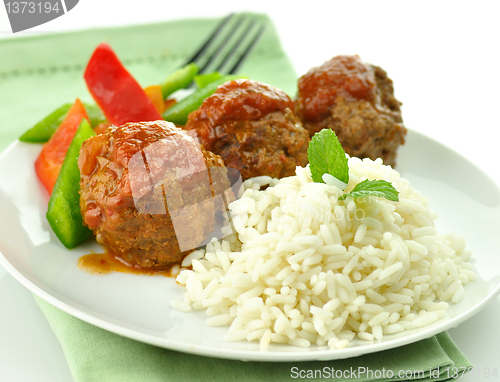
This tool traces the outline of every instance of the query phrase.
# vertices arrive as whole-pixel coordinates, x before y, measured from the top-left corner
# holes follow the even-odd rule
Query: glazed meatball
[[[222,84],[214,94],[206,99],[199,109],[190,114],[185,129],[195,131],[201,144],[208,150],[220,155],[226,166],[237,169],[240,173],[243,180],[253,177],[265,175],[278,178],[294,175],[296,166],[305,166],[307,162],[307,148],[309,140],[308,134],[293,111],[294,105],[290,98],[282,91],[269,85],[249,80],[239,79]]]
[[[311,136],[325,128],[332,129],[337,135],[345,151],[350,155],[362,158],[367,157],[373,159],[382,158],[385,164],[394,166],[398,146],[403,144],[406,133],[401,114],[400,103],[394,96],[393,82],[384,70],[376,66],[363,63],[358,56],[337,56],[320,66],[312,69],[298,80],[298,93],[295,103],[295,111]]]
[[[184,131],[165,121],[128,123],[119,127],[111,126],[105,133],[92,137],[83,143],[78,162],[81,174],[80,205],[84,222],[96,235],[96,239],[115,255],[122,258],[128,264],[147,269],[166,269],[179,262],[205,239],[214,227],[214,212],[218,207],[214,197],[228,188],[228,180],[224,176],[226,170],[220,157],[203,149],[197,142]]]

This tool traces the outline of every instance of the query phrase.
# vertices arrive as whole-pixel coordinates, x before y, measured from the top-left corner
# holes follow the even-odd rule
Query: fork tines
[[[193,62],[197,63],[200,68],[200,73],[206,73],[217,71],[223,74],[232,74],[236,73],[241,65],[246,59],[257,43],[265,30],[265,22],[249,15],[243,14],[237,15],[233,14],[229,14],[218,24],[212,33],[201,46],[186,63]]]

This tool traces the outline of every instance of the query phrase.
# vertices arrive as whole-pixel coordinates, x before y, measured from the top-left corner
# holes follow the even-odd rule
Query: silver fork
[[[201,45],[199,49],[183,64],[186,65],[193,62],[199,66],[201,74],[216,71],[222,74],[235,74],[244,61],[246,60],[264,32],[266,27],[265,22],[249,15],[244,14],[236,15],[231,13],[220,21],[213,31]]]

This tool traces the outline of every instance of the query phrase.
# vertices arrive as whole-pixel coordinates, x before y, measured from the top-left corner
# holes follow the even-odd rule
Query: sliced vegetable
[[[71,249],[75,247],[87,239],[92,236],[92,232],[88,227],[84,226],[79,204],[80,200],[80,172],[78,166],[78,159],[80,148],[84,141],[94,135],[94,131],[85,119],[79,127],[69,147],[52,194],[48,204],[47,219],[52,229],[61,242],[66,248]]]
[[[236,75],[228,75],[216,80],[197,90],[171,107],[166,110],[163,114],[164,119],[178,125],[184,125],[187,121],[188,114],[199,108],[205,99],[214,93],[219,86],[228,81],[244,77]]]
[[[182,89],[186,87],[192,82],[194,78],[197,74],[199,70],[198,65],[194,63],[190,63],[183,67],[176,70],[167,77],[164,82],[160,85],[162,89],[163,98],[166,98],[177,90]]]
[[[150,85],[144,89],[144,91],[155,107],[156,109],[160,114],[164,112],[166,108],[165,106],[165,102],[162,94],[162,90],[160,85]]]
[[[101,109],[97,105],[84,103],[85,108],[87,113],[88,119],[92,128],[94,128],[100,124],[105,123],[107,122],[106,118],[103,113]]]
[[[170,99],[166,99],[164,103],[165,107],[165,111],[166,110],[170,108],[177,103],[177,100],[173,98],[168,98]]]
[[[203,87],[214,81],[220,79],[218,78],[222,78],[222,74],[218,72],[212,72],[212,73],[197,75],[194,79],[195,82],[198,87],[199,88]]]
[[[72,105],[65,118],[47,143],[45,143],[35,163],[35,170],[39,179],[47,190],[49,194],[51,194],[68,149],[75,134],[83,118],[89,120],[83,103],[77,98],[74,104]]]
[[[102,43],[95,50],[89,62],[85,71],[84,76],[88,89],[110,123],[119,126],[127,122],[131,122],[152,121],[162,119],[161,115],[138,83],[126,69],[108,44]]]
[[[24,142],[33,143],[43,143],[48,141],[62,122],[73,104],[69,103],[61,106],[36,124],[30,129],[25,132],[19,139]],[[105,122],[106,120],[100,108],[96,105],[84,104],[90,123],[93,128],[100,124]]]
[[[20,141],[34,143],[40,143],[47,142],[64,119],[69,109],[71,108],[72,104],[68,103],[63,105],[54,111],[36,124],[30,129],[25,132],[19,139]]]

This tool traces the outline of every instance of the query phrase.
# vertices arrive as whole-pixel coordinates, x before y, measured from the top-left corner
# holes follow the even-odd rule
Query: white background
[[[89,0],[80,0],[79,4],[67,14],[44,25],[12,35],[5,10],[0,5],[0,38],[19,38],[28,35],[94,27],[135,24],[189,17],[220,17],[232,11],[251,11],[268,13],[277,29],[283,46],[299,76],[337,54],[358,54],[363,60],[383,67],[394,81],[396,97],[403,102],[403,117],[405,125],[447,145],[474,163],[500,184],[499,158],[500,71],[500,2],[494,1],[302,1],[252,1],[247,3],[232,1],[164,1],[143,0],[136,2]],[[33,299],[32,295],[0,267],[0,381],[31,381],[68,382],[72,380],[59,344]],[[500,361],[496,351],[500,340],[500,298],[497,298],[483,311],[450,332],[453,338],[478,371],[496,368],[500,375]],[[470,380],[495,380],[494,376],[480,378],[475,374]]]

